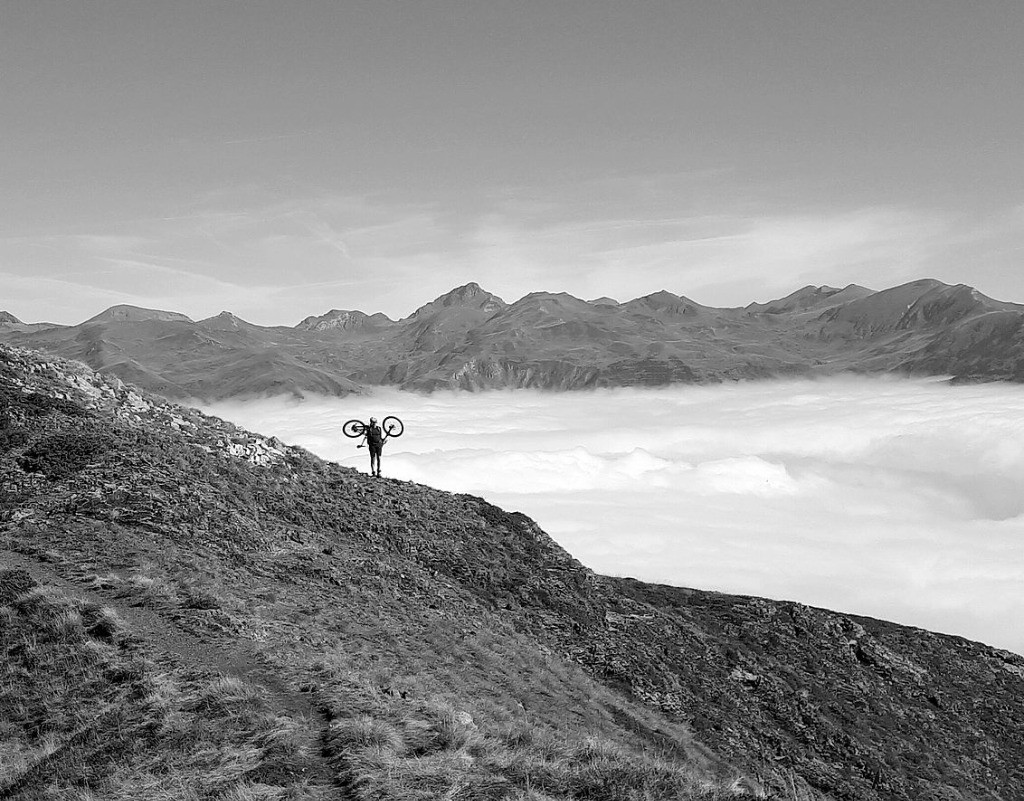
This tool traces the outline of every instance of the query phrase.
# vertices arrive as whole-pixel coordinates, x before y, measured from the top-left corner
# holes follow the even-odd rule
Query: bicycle
[[[387,438],[396,438],[401,436],[404,432],[404,425],[402,421],[395,416],[387,416],[382,420],[381,427],[383,432]],[[364,435],[369,425],[358,419],[351,419],[344,423],[342,431],[345,436],[351,438],[357,438]]]

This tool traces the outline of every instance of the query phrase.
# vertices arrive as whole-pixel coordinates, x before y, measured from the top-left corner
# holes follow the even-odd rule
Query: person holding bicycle
[[[387,439],[377,422],[376,417],[371,417],[369,423],[364,429],[364,440],[357,447],[367,446],[370,454],[371,474],[377,477],[381,476],[380,462],[383,445]]]
[[[353,438],[362,437],[362,440],[357,447],[361,448],[365,446],[369,448],[371,464],[371,474],[377,477],[381,476],[380,462],[383,445],[391,438],[401,436],[404,431],[404,425],[400,419],[394,416],[385,416],[382,426],[378,426],[376,418],[372,417],[367,425],[358,419],[349,420],[342,426],[342,432],[346,437]]]

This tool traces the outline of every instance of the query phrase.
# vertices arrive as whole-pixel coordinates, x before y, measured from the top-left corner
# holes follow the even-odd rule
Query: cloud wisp
[[[449,490],[479,494],[504,507],[524,511],[580,560],[597,571],[671,584],[786,599],[967,636],[1024,653],[1024,637],[1017,626],[1024,597],[1024,390],[1003,386],[949,387],[942,383],[880,379],[837,379],[813,382],[784,382],[560,394],[534,392],[415,395],[388,391],[369,398],[218,404],[213,413],[304,446],[326,458],[363,469],[364,454],[339,434],[344,419],[391,413],[404,418],[408,433],[385,448],[385,474]]]
[[[417,203],[325,193],[286,200],[256,189],[212,194],[188,213],[113,222],[72,232],[0,237],[0,279],[7,291],[5,308],[23,319],[78,323],[116,302],[173,309],[198,319],[228,309],[259,325],[291,324],[334,307],[407,316],[418,306],[459,285],[474,280],[510,302],[537,290],[566,291],[583,298],[610,296],[623,301],[664,288],[716,307],[780,298],[805,284],[862,284],[878,290],[927,275],[954,283],[966,280],[999,299],[1020,300],[1019,274],[1011,269],[1024,222],[1019,209],[998,210],[971,220],[944,212],[891,206],[809,210],[708,200],[679,207],[680,187],[645,188],[643,182],[623,180],[610,200],[608,187],[593,189],[599,200],[584,204],[567,189],[536,199],[494,196],[472,211],[448,207],[442,201]],[[45,303],[31,282],[49,280]]]

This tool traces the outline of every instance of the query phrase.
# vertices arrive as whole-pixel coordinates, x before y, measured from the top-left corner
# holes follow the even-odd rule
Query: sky
[[[805,284],[859,284],[880,289],[922,277],[972,285],[995,298],[1024,302],[1024,147],[1024,5],[1014,0],[858,0],[710,0],[704,2],[597,0],[418,0],[414,3],[385,0],[222,0],[39,2],[0,1],[0,100],[5,126],[0,152],[0,307],[27,321],[78,323],[117,302],[173,310],[201,319],[227,309],[256,324],[290,324],[332,308],[382,311],[397,319],[450,288],[472,281],[510,301],[537,289],[625,300],[664,288],[713,306],[743,305],[784,295]]]
[[[633,388],[582,393],[501,392],[413,394],[387,390],[368,397],[218,403],[206,410],[366,472],[369,457],[339,433],[345,419],[396,414],[406,423],[406,433],[386,444],[381,464],[385,476],[480,495],[503,508],[525,512],[575,557],[599,572],[676,585],[790,600],[963,636],[1024,654],[1021,621],[1024,583],[1024,394],[1011,385],[951,386],[940,381],[848,378],[813,381],[745,382],[704,387]]]

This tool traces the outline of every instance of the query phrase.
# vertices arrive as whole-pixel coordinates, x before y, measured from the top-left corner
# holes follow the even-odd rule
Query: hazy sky
[[[171,308],[198,318],[229,308],[252,322],[289,324],[332,307],[380,310],[397,317],[456,285],[474,280],[510,301],[537,288],[624,299],[664,288],[712,305],[738,305],[782,295],[806,283],[884,287],[922,276],[972,284],[994,297],[1024,302],[1024,147],[1024,3],[938,0],[788,2],[572,0],[323,1],[0,2],[0,306],[29,321],[78,322],[116,302]]]
[[[1007,385],[952,387],[938,381],[847,378],[812,382],[787,381],[555,394],[530,391],[420,395],[390,391],[372,397],[292,402],[284,399],[216,405],[212,412],[366,472],[368,455],[338,433],[345,419],[398,414],[406,423],[406,434],[386,445],[382,463],[385,475],[483,496],[504,508],[525,511],[579,560],[601,572],[679,585],[792,600],[965,636],[1024,653],[1024,524],[1024,394]]]

